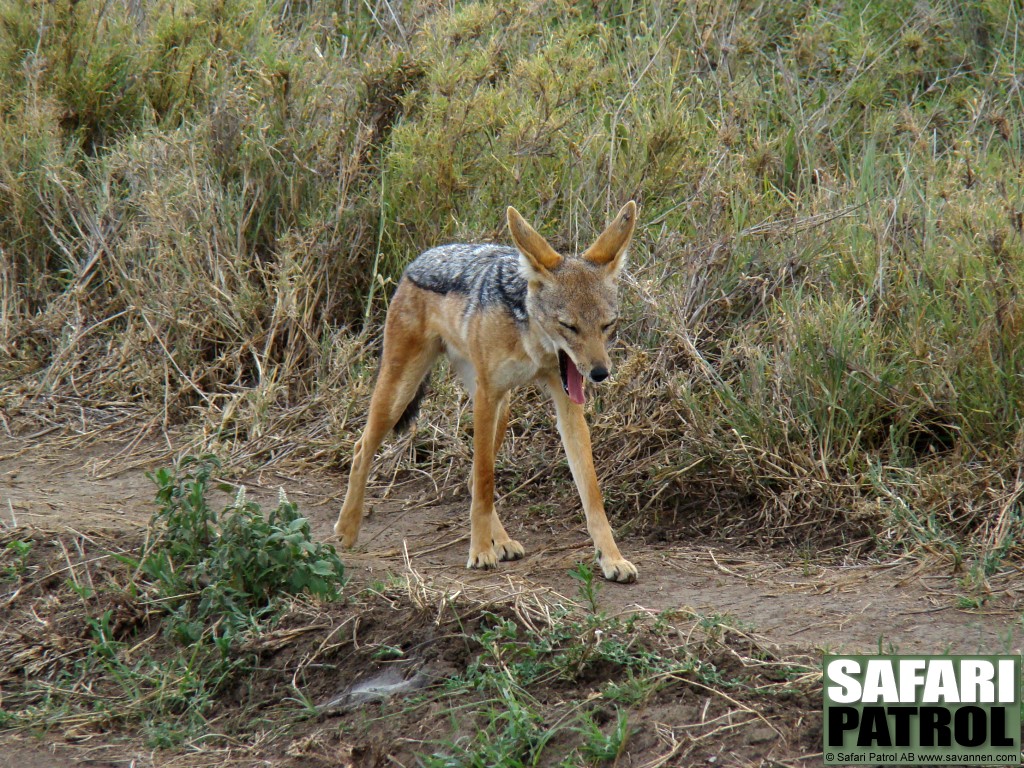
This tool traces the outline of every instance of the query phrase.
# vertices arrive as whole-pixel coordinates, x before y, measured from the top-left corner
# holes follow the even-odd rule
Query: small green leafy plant
[[[18,720],[38,726],[59,726],[70,713],[83,722],[106,726],[115,721],[139,727],[151,747],[172,748],[209,731],[208,714],[226,688],[244,681],[255,670],[258,659],[244,644],[271,628],[292,595],[306,594],[323,599],[337,599],[344,584],[344,567],[332,546],[312,541],[309,523],[282,494],[276,507],[266,514],[240,490],[219,513],[208,500],[218,463],[213,457],[187,458],[173,469],[161,469],[150,475],[157,486],[155,511],[140,553],[111,555],[131,571],[96,588],[72,585],[71,589],[93,613],[83,618],[89,642],[72,662],[54,673],[59,684],[25,692]],[[137,643],[138,630],[155,620],[163,625],[163,637],[151,643]],[[24,560],[26,547],[11,549]]]
[[[305,593],[325,599],[336,599],[344,582],[344,568],[332,545],[312,541],[308,519],[300,515],[296,505],[281,495],[278,505],[265,516],[259,505],[246,499],[244,487],[237,491],[234,501],[217,514],[206,499],[213,471],[220,466],[214,457],[184,459],[178,471],[187,470],[183,475],[163,468],[150,475],[158,487],[156,498],[159,508],[151,520],[150,538],[138,566],[153,582],[172,615],[171,629],[184,642],[195,642],[205,630],[216,623],[218,636],[229,636],[247,628],[253,628],[276,611],[281,596]]]
[[[595,583],[593,568],[585,562],[581,562],[573,569],[569,571],[569,575],[578,582],[578,592],[580,597],[586,604],[592,613],[598,614],[598,594],[601,587],[600,583]]]
[[[7,564],[5,570],[7,576],[11,578],[20,578],[25,572],[27,568],[27,561],[33,547],[33,542],[29,540],[20,540],[16,539],[9,542],[5,548],[13,559],[13,561]]]

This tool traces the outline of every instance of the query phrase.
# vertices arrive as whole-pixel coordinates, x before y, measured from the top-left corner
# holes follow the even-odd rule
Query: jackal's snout
[[[577,339],[577,344],[573,351],[581,373],[590,383],[599,384],[610,378],[613,366],[609,349],[610,340],[605,332],[595,323],[591,332],[587,334],[585,338]]]

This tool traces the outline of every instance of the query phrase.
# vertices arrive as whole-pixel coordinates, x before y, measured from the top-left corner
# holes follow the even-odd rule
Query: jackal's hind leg
[[[344,547],[352,547],[356,543],[362,522],[365,488],[374,455],[389,430],[394,427],[415,395],[419,386],[441,351],[440,341],[401,328],[397,329],[388,324],[385,331],[383,356],[371,400],[366,426],[355,446],[347,492],[334,530]]]

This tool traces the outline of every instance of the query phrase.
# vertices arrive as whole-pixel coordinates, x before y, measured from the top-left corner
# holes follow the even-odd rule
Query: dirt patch
[[[528,725],[550,739],[542,766],[577,747],[580,712],[597,740],[631,716],[622,765],[639,765],[658,755],[681,756],[728,747],[732,765],[751,761],[764,750],[792,756],[805,737],[795,726],[811,714],[809,697],[769,689],[792,685],[782,661],[765,660],[746,668],[752,653],[772,658],[758,642],[729,628],[702,629],[692,616],[680,615],[626,622],[574,610],[520,590],[469,587],[461,598],[408,574],[402,579],[349,586],[344,600],[327,604],[298,601],[274,628],[235,650],[239,657],[252,657],[253,673],[222,689],[206,718],[217,726],[208,747],[194,740],[192,752],[144,750],[135,731],[119,719],[74,715],[52,723],[45,742],[34,747],[18,734],[11,735],[12,754],[97,765],[116,764],[127,757],[139,765],[225,765],[258,758],[262,764],[281,766],[332,765],[375,766],[415,764],[421,754],[454,755],[471,748],[481,729],[503,729],[486,715],[497,707],[495,682],[533,674],[536,684],[520,694],[536,710]],[[32,540],[36,545],[24,566],[41,575],[7,598],[0,683],[17,709],[25,704],[19,679],[48,679],[61,686],[60,665],[83,656],[95,640],[96,616],[105,615],[110,637],[162,654],[159,623],[128,600],[110,599],[126,590],[88,592],[52,578],[66,561],[68,572],[123,585],[126,575],[102,560],[103,538],[94,533],[84,545],[82,534],[51,534]],[[269,730],[256,743],[232,750],[227,734],[250,734],[253,722]],[[119,695],[107,680],[96,679],[81,693],[102,701]],[[720,694],[710,678],[724,675],[744,685],[734,696]],[[635,671],[650,658],[662,665],[637,692]],[[111,550],[131,543],[112,534]],[[612,691],[618,704],[602,703]],[[501,731],[496,738],[516,739]]]
[[[640,567],[641,581],[632,585],[606,584],[600,593],[601,607],[608,612],[690,610],[704,614],[726,614],[781,647],[801,649],[826,647],[850,652],[877,650],[880,645],[906,652],[1003,652],[1020,648],[1021,577],[1015,570],[990,578],[980,596],[963,586],[962,573],[916,560],[846,561],[834,550],[819,558],[805,551],[738,548],[725,541],[707,539],[685,543],[648,542],[626,536],[620,543],[624,553]],[[508,532],[526,545],[527,558],[485,574],[464,569],[468,540],[468,499],[438,499],[432,484],[416,480],[389,488],[385,499],[372,489],[358,548],[343,557],[350,574],[360,585],[406,570],[406,563],[431,582],[451,589],[508,587],[567,597],[577,590],[568,570],[593,556],[579,509],[568,516],[537,512],[523,506],[500,509]],[[152,512],[154,487],[143,472],[160,464],[159,460],[116,474],[103,462],[111,447],[56,453],[43,444],[0,460],[0,517],[7,528],[13,523],[45,531],[143,531]],[[274,502],[281,487],[310,519],[315,535],[329,541],[346,478],[294,477],[273,470],[242,479],[250,494],[265,504]]]
[[[213,723],[263,734],[240,747],[221,739],[199,756],[141,746],[137,735],[113,724],[104,732],[55,724],[39,741],[14,732],[3,736],[0,764],[31,768],[58,763],[119,766],[127,758],[137,765],[250,765],[254,759],[272,766],[415,764],[416,756],[466,743],[483,727],[495,693],[453,685],[489,651],[473,638],[501,618],[524,631],[541,626],[559,605],[587,615],[571,570],[593,556],[580,514],[567,517],[516,505],[501,511],[506,528],[527,547],[527,558],[487,574],[465,571],[467,500],[438,497],[432,486],[419,481],[375,490],[358,549],[343,555],[350,582],[339,605],[297,605],[272,631],[244,650],[259,657],[258,675],[220,694]],[[967,593],[959,575],[911,561],[846,561],[835,551],[818,557],[790,550],[765,551],[731,547],[728,541],[646,542],[639,536],[624,536],[621,549],[640,567],[641,581],[632,585],[599,584],[595,608],[612,621],[632,621],[633,643],[705,665],[693,671],[668,673],[637,701],[629,697],[630,667],[607,661],[580,666],[571,677],[554,676],[528,691],[553,724],[593,693],[595,704],[584,711],[601,733],[614,733],[620,714],[601,699],[613,685],[623,689],[628,737],[618,765],[693,763],[752,765],[764,759],[799,760],[820,752],[820,697],[813,681],[791,672],[811,666],[821,650],[989,653],[1019,651],[1020,577],[1011,571],[990,579],[985,594]],[[29,540],[33,546],[19,565],[35,574],[1,604],[5,633],[19,635],[25,656],[7,660],[6,681],[45,673],[89,633],[85,616],[107,613],[114,638],[151,637],[157,630],[135,604],[104,597],[84,608],[67,597],[74,579],[124,580],[123,564],[110,554],[137,548],[153,509],[154,488],[144,475],[160,458],[119,473],[110,472],[110,447],[55,451],[50,444],[21,445],[0,459],[0,544]],[[244,479],[250,495],[267,504],[276,500],[280,486],[310,519],[316,536],[329,538],[345,478],[297,477],[267,471]],[[751,682],[732,698],[706,682],[709,668],[728,679]],[[568,730],[554,734],[549,749],[578,737]],[[453,731],[452,710],[465,713]]]

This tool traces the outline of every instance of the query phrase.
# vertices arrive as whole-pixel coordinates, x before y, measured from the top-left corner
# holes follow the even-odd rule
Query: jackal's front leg
[[[503,561],[518,560],[524,557],[525,551],[523,545],[509,536],[498,517],[497,512],[492,511],[492,542],[499,560]],[[495,438],[493,452],[495,462],[502,445],[508,427],[510,396],[507,391],[502,397],[497,407]]]
[[[557,422],[572,474],[583,504],[588,530],[595,544],[598,560],[605,578],[612,581],[627,583],[635,582],[637,576],[637,568],[622,556],[615,542],[613,534],[607,519],[593,462],[590,437],[582,406],[572,403],[566,395],[559,380],[555,378],[547,383],[556,407]]]
[[[491,527],[492,544],[499,561],[519,560],[525,556],[525,549],[521,543],[511,538],[502,524],[492,502]],[[506,392],[499,400],[496,410],[494,443],[492,453],[494,460],[491,465],[496,464],[496,458],[500,451],[508,425],[510,395]],[[474,490],[474,478],[471,472],[469,483],[470,494],[475,498]]]
[[[495,440],[501,395],[493,392],[478,382],[474,396],[474,444],[472,497],[470,514],[471,530],[470,551],[466,568],[495,568],[499,559],[493,541]]]

